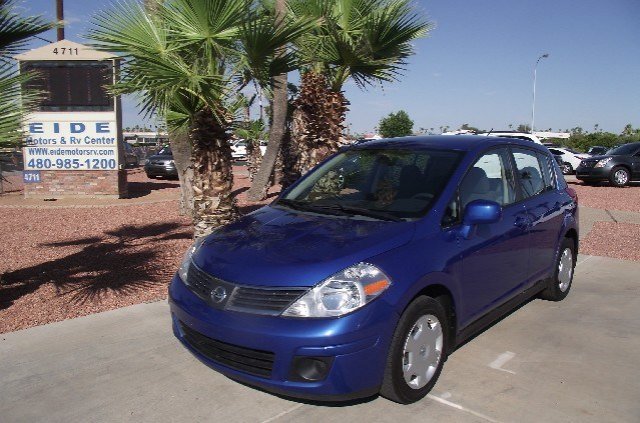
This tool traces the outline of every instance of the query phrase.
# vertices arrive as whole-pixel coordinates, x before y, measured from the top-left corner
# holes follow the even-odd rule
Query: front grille
[[[238,346],[222,342],[208,337],[188,327],[184,323],[180,322],[180,326],[184,335],[184,340],[199,353],[211,360],[227,367],[247,373],[267,378],[271,377],[275,355],[273,352],[252,349]]]
[[[291,304],[306,292],[308,288],[267,288],[237,287],[228,303],[226,309],[271,315],[278,315],[286,309]]]
[[[597,162],[598,161],[582,161],[581,164],[581,166],[588,168],[590,168],[594,167]]]
[[[309,289],[304,287],[253,287],[237,285],[218,279],[198,268],[195,264],[191,263],[188,271],[186,284],[194,293],[213,307],[217,308],[263,315],[278,315],[288,308],[291,304],[305,293]],[[224,288],[227,297],[217,302],[212,298],[212,292],[220,287]]]
[[[213,290],[221,281],[213,277],[200,269],[192,263],[190,264],[188,271],[186,284],[194,293],[204,300],[208,302],[211,300],[211,294]]]

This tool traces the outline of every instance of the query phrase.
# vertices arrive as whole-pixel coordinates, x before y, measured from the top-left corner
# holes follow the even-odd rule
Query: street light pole
[[[543,54],[538,58],[534,67],[533,84],[533,93],[532,108],[531,129],[530,128],[532,135],[534,131],[535,117],[535,112],[536,90],[536,85],[537,69],[538,63],[539,63],[541,59],[550,57],[548,53],[544,53],[546,54]]]

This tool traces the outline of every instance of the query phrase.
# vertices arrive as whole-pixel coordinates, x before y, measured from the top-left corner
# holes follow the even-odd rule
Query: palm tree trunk
[[[174,160],[177,170],[181,189],[179,207],[180,214],[184,216],[193,217],[193,201],[194,193],[193,188],[194,168],[192,156],[192,144],[187,133],[183,131],[176,131],[171,133],[170,138],[170,143]]]
[[[260,166],[262,160],[262,156],[261,151],[259,146],[260,140],[247,140],[247,169],[249,173],[250,180],[253,181],[257,173]]]
[[[193,203],[194,209],[193,213],[196,238],[209,234],[215,228],[231,222],[239,215],[235,198],[232,194],[233,181],[231,147],[228,141],[229,136],[224,127],[220,124],[209,110],[205,109],[196,114],[191,126],[190,137],[193,145],[192,158],[194,165],[194,173],[193,184],[194,194]]]
[[[270,182],[285,131],[286,120],[288,104],[287,93],[287,73],[275,76],[273,79],[273,96],[272,119],[270,129],[268,145],[260,167],[250,189],[247,193],[247,198],[251,201],[259,201],[266,198]],[[286,0],[275,0],[275,8],[276,21],[279,25],[283,23],[287,10]],[[284,54],[286,50],[282,49],[280,53]]]
[[[302,75],[299,95],[294,102],[293,125],[292,141],[298,152],[298,156],[294,172],[301,176],[310,170],[327,157],[336,152],[344,142],[343,136],[344,124],[348,103],[342,92],[332,91],[329,86],[326,77],[312,71],[308,71]]]

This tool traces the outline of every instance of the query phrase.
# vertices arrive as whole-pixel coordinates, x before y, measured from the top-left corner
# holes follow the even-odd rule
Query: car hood
[[[320,215],[267,206],[209,235],[192,259],[195,264],[208,273],[226,281],[240,284],[262,286],[312,286],[335,273],[349,266],[405,244],[412,238],[415,226],[414,222],[396,222]]]
[[[152,155],[147,158],[148,161],[155,160],[172,160],[174,159],[172,155]]]
[[[604,159],[614,157],[613,155],[594,155],[596,156],[591,156],[587,157],[587,159],[592,160],[599,160],[597,161]]]

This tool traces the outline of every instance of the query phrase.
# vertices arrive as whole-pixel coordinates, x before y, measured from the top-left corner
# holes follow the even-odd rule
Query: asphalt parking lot
[[[530,302],[458,350],[449,359],[438,383],[428,398],[409,406],[401,406],[379,397],[355,404],[326,406],[284,399],[237,383],[207,368],[182,348],[172,336],[166,301],[144,304],[0,335],[0,419],[4,422],[33,421],[63,422],[76,421],[159,421],[272,422],[315,421],[334,422],[352,421],[427,422],[640,422],[640,361],[637,354],[640,349],[640,263],[599,257],[580,256],[571,295],[562,304],[535,300]]]

